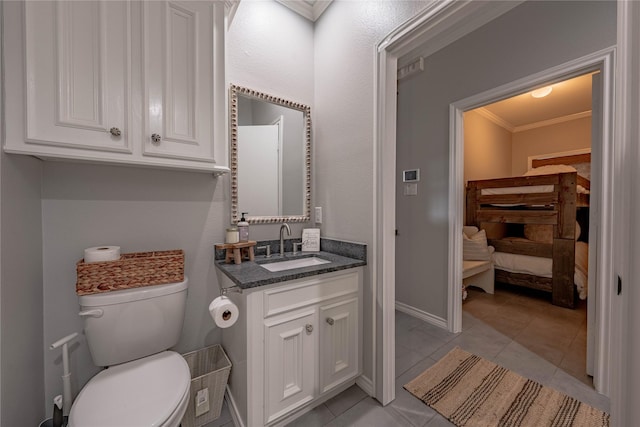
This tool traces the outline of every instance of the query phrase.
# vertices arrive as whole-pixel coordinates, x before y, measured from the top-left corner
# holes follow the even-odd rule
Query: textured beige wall
[[[512,176],[523,175],[528,169],[528,156],[539,155],[583,149],[591,147],[591,117],[587,117],[553,125],[514,133],[512,140]]]
[[[498,178],[511,176],[512,164],[512,133],[497,125],[473,110],[464,114],[464,177],[465,183],[470,180]]]

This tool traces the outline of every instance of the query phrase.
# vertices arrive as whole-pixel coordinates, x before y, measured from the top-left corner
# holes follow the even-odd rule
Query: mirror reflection
[[[231,127],[232,201],[232,220],[237,223],[241,212],[248,212],[247,220],[251,223],[264,223],[285,221],[294,222],[308,221],[310,216],[310,107],[277,98],[257,91],[232,85],[231,90]]]

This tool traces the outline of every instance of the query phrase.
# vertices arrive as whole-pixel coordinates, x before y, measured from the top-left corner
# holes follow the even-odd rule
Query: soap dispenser
[[[242,242],[248,242],[249,238],[249,224],[246,220],[244,216],[248,214],[248,212],[242,212],[242,215],[240,220],[237,224],[237,226],[239,234],[239,241]]]

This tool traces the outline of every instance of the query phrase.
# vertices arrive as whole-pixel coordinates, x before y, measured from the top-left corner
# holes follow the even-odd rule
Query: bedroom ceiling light
[[[540,88],[535,90],[531,92],[531,96],[535,98],[542,98],[547,96],[551,93],[553,89],[552,86],[545,86],[547,87]]]

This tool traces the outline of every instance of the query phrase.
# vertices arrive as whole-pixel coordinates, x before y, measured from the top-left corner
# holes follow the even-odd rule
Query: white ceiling
[[[553,89],[549,95],[543,98],[533,98],[529,92],[492,104],[482,107],[476,111],[512,132],[576,118],[590,116],[592,108],[591,104],[592,92],[591,73],[551,85]]]

